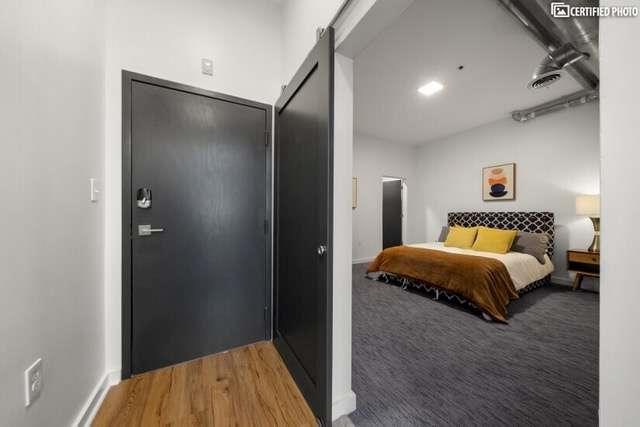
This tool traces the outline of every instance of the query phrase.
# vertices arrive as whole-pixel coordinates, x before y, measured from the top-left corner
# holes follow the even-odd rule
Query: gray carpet
[[[356,426],[405,426],[412,425],[445,426],[592,426],[597,424],[598,380],[598,294],[585,292],[572,292],[569,288],[553,285],[535,290],[509,305],[509,325],[486,322],[476,313],[456,305],[432,300],[423,294],[409,292],[395,286],[364,279],[366,265],[360,264],[353,267],[353,388],[357,396],[357,410],[350,417]]]

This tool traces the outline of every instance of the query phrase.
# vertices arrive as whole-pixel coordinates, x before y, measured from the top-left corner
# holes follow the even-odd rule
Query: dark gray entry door
[[[295,75],[276,104],[275,123],[276,134],[275,145],[276,175],[275,182],[274,323],[274,342],[293,377],[316,416],[327,426],[331,420],[331,398],[332,246],[331,242],[332,218],[333,76],[333,28],[328,28]]]
[[[394,180],[392,181],[383,181],[383,199],[382,208],[383,230],[383,249],[390,247],[402,245],[402,180]]]
[[[131,205],[132,249],[131,373],[135,374],[266,339],[267,273],[266,197],[267,191],[265,134],[268,123],[266,109],[218,98],[213,94],[191,92],[178,85],[174,87],[133,79],[131,83]],[[138,229],[144,226],[151,228],[150,232]]]

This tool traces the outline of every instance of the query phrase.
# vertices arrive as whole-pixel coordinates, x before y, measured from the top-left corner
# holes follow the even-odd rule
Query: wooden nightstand
[[[573,285],[573,290],[580,289],[582,281],[585,276],[592,277],[599,277],[600,261],[600,252],[590,252],[586,250],[576,249],[567,250],[567,260],[568,270],[576,273],[575,279]]]

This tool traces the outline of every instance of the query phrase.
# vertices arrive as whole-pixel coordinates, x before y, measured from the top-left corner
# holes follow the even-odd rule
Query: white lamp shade
[[[600,199],[599,195],[581,195],[576,197],[576,214],[578,215],[592,217],[600,217]]]

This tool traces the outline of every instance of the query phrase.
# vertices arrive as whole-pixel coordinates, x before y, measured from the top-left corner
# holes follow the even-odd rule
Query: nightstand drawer
[[[600,252],[591,252],[583,250],[567,250],[567,269],[576,273],[573,288],[575,290],[580,289],[582,281],[585,276],[590,277],[599,277],[600,269]]]
[[[569,262],[572,262],[586,264],[592,264],[596,265],[600,263],[599,257],[599,253],[571,252],[568,252],[568,258]]]

